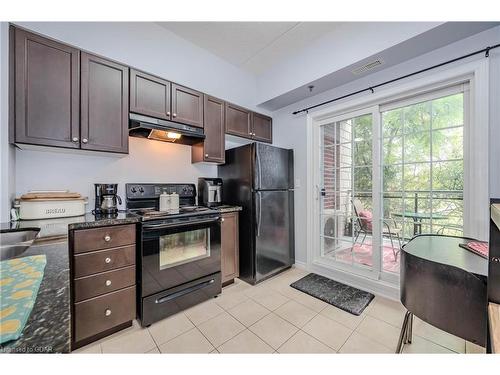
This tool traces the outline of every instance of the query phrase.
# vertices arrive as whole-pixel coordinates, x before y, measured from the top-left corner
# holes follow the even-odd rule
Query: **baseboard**
[[[307,270],[307,263],[305,262],[300,261],[296,260],[295,261],[295,262],[293,266],[293,267],[304,270]]]

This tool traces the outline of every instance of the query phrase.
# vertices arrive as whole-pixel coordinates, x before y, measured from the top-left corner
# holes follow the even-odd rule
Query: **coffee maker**
[[[198,178],[198,204],[208,207],[221,206],[222,190],[222,179],[218,178]]]
[[[122,203],[121,197],[117,195],[118,184],[95,184],[95,208],[93,212],[96,215],[114,215],[118,213],[118,204]]]

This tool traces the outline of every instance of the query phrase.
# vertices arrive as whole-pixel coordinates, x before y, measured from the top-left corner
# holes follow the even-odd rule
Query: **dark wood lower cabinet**
[[[69,234],[70,253],[71,309],[71,322],[72,334],[71,349],[74,350],[131,325],[131,321],[136,318],[136,269],[135,265],[136,247],[135,241],[137,228],[135,224],[126,224],[92,229],[72,230]],[[110,247],[105,246],[113,239],[119,247]],[[99,242],[102,236],[103,242]]]
[[[204,141],[192,146],[192,162],[207,162],[224,163],[225,159],[225,114],[224,101],[216,98],[205,95],[204,98],[204,131],[205,137]]]
[[[222,213],[221,240],[221,265],[222,281],[223,285],[233,282],[235,278],[239,277],[239,226],[238,222],[239,212]]]

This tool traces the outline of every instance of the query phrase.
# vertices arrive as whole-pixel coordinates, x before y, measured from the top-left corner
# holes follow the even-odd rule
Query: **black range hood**
[[[130,113],[129,132],[129,136],[144,138],[161,141],[188,145],[192,145],[203,141],[205,137],[203,129],[166,120]]]

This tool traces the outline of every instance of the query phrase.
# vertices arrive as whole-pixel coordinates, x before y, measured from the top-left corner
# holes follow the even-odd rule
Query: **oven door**
[[[220,216],[214,216],[172,220],[161,223],[144,223],[142,233],[142,258],[141,293],[143,297],[178,286],[217,272],[221,271],[220,222]]]

